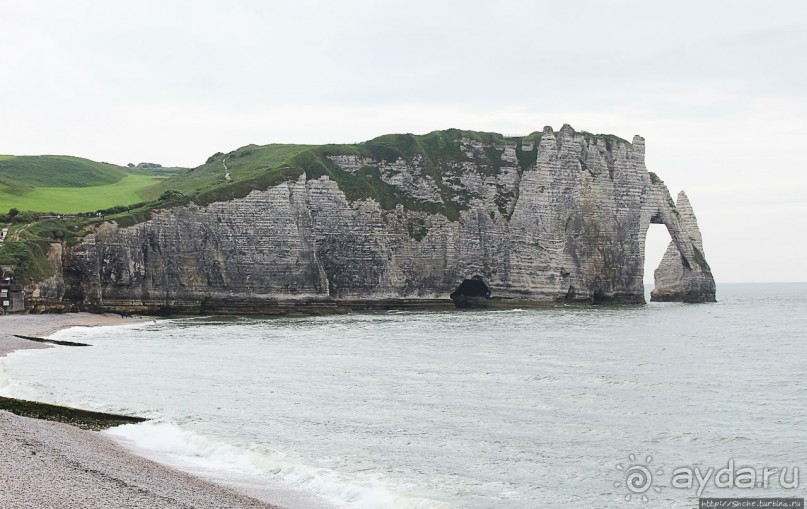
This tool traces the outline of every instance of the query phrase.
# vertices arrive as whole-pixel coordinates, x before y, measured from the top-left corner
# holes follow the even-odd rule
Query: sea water
[[[281,489],[308,495],[290,503],[305,507],[410,508],[466,508],[695,507],[698,497],[804,496],[807,470],[807,381],[807,284],[719,285],[718,303],[702,305],[659,303],[629,307],[558,306],[539,310],[362,313],[311,318],[197,318],[162,320],[119,327],[73,328],[57,334],[57,338],[92,343],[92,347],[22,351],[0,361],[0,392],[5,395],[152,418],[152,422],[115,428],[106,433],[140,453],[269,499]],[[687,471],[704,474],[712,469],[711,480],[673,487],[673,477]],[[758,475],[752,486],[727,482],[730,466],[732,478],[742,466]],[[762,470],[777,469],[761,487]],[[723,469],[722,484],[713,474]]]

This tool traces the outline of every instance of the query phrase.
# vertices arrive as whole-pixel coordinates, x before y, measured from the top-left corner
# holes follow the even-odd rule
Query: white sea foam
[[[129,330],[142,330],[157,324],[156,320],[150,321],[137,321],[130,323],[125,323],[112,325],[92,326],[73,326],[62,329],[47,336],[48,339],[67,341],[90,340],[100,337],[107,337],[114,336],[116,331]]]
[[[12,363],[18,362],[27,357],[38,355],[48,351],[48,349],[24,349],[11,352],[0,358],[0,395],[22,399],[35,399],[43,394],[37,389],[26,383],[22,383],[13,379],[9,374],[9,368]]]
[[[336,506],[363,509],[449,509],[456,507],[446,503],[392,490],[385,486],[377,474],[351,478],[329,469],[289,462],[283,453],[260,448],[243,448],[216,441],[166,422],[150,421],[144,423],[124,425],[103,432],[118,442],[147,457],[202,476],[211,472],[227,472],[241,477],[242,482],[259,484],[267,479],[281,483],[287,487],[312,493],[324,498]]]

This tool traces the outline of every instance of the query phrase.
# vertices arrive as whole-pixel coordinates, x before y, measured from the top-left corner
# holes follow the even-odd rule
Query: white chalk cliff
[[[684,194],[675,205],[664,183],[645,168],[645,140],[637,135],[631,143],[614,137],[579,133],[567,125],[557,132],[548,127],[525,138],[473,137],[457,130],[440,132],[441,146],[426,146],[424,139],[402,134],[393,142],[367,142],[350,151],[326,146],[313,149],[299,168],[297,176],[238,199],[163,209],[143,223],[123,228],[108,221],[74,247],[64,248],[56,277],[31,289],[35,305],[148,312],[284,313],[411,306],[468,305],[517,306],[556,301],[603,303],[644,303],[643,270],[646,231],[651,223],[665,223],[673,241],[656,275],[658,285],[653,298],[695,302],[714,301],[714,285],[694,215]]]

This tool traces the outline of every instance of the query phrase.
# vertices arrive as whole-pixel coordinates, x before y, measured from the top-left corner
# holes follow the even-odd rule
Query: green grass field
[[[142,189],[160,183],[165,177],[129,174],[114,183],[88,187],[36,187],[29,192],[22,194],[15,193],[7,186],[0,183],[0,212],[4,213],[13,208],[23,211],[31,211],[65,213],[89,212],[121,205],[128,205],[144,201],[139,193]]]
[[[115,183],[131,172],[122,167],[106,163],[102,163],[72,156],[0,156],[0,178],[5,183],[13,181],[22,186],[39,187],[81,187],[89,185],[101,185]]]

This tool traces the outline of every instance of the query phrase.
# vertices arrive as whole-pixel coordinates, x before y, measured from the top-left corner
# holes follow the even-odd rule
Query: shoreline
[[[0,410],[0,506],[24,508],[77,506],[86,507],[204,507],[277,509],[281,508],[230,488],[155,462],[128,450],[113,440],[97,432],[83,430],[66,424],[24,417]],[[14,337],[18,335],[43,337],[73,326],[104,326],[123,325],[152,320],[86,313],[73,314],[11,315],[0,317],[0,358],[17,350],[50,348],[54,346]]]

